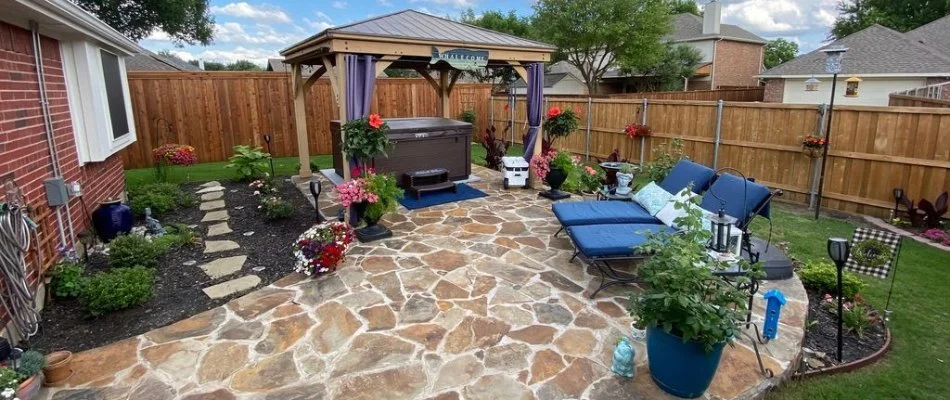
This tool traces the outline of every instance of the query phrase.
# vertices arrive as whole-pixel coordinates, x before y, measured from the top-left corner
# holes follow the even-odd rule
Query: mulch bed
[[[42,315],[41,332],[30,341],[31,347],[44,351],[64,349],[75,352],[97,347],[150,331],[218,306],[246,293],[240,293],[227,298],[211,300],[202,292],[202,288],[247,274],[255,274],[261,278],[263,287],[292,272],[294,260],[291,251],[291,245],[300,234],[314,223],[314,211],[307,199],[289,182],[284,182],[280,189],[282,197],[294,205],[296,212],[291,218],[277,221],[268,221],[257,207],[258,199],[244,183],[220,181],[225,188],[224,198],[230,218],[229,223],[232,233],[211,238],[213,240],[232,240],[241,244],[241,249],[209,255],[203,255],[203,245],[194,245],[170,252],[163,256],[156,271],[155,295],[150,301],[141,306],[112,313],[93,319],[85,318],[83,309],[76,299],[56,299],[47,303]],[[242,254],[249,256],[241,273],[215,280],[209,279],[198,266],[214,259]],[[161,221],[166,224],[176,222],[188,225],[199,225],[198,231],[204,236],[206,225],[199,222],[204,214],[196,207],[174,211],[161,217]],[[101,254],[92,254],[89,259],[87,274],[108,269],[107,257]],[[189,193],[197,192],[199,184],[183,184],[182,189]],[[195,260],[197,265],[185,266],[185,262]],[[243,236],[247,232],[255,232],[250,236]]]
[[[806,352],[800,373],[839,365],[836,359],[837,345],[837,319],[836,315],[822,306],[822,299],[823,295],[808,289],[809,305],[805,338],[803,346],[818,354]],[[844,329],[842,355],[842,365],[870,356],[885,346],[886,339],[885,328],[883,322],[883,312],[878,311],[879,317],[875,323],[865,330],[863,338],[852,332],[848,331],[846,325]],[[808,358],[814,358],[821,362],[813,361],[809,364]]]

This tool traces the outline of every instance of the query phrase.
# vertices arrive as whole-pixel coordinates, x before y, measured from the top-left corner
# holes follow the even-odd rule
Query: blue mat
[[[483,197],[487,197],[486,193],[471,187],[466,184],[457,184],[457,194],[449,190],[435,192],[423,193],[418,201],[414,196],[407,194],[404,198],[399,200],[399,203],[410,210],[420,209],[437,205]]]

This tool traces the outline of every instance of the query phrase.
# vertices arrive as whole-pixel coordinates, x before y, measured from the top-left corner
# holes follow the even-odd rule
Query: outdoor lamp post
[[[825,131],[825,144],[823,148],[817,196],[815,210],[815,219],[817,220],[819,216],[822,198],[823,188],[827,159],[828,149],[830,145],[830,139],[832,123],[833,110],[835,98],[837,79],[838,74],[842,72],[842,60],[844,53],[849,49],[842,47],[834,47],[820,50],[826,54],[825,67],[825,73],[832,74],[832,81],[831,98],[828,112],[827,125]]]
[[[893,218],[896,218],[898,214],[900,202],[904,195],[904,190],[901,188],[894,188],[893,191],[893,196],[895,200],[895,206],[893,212]]]
[[[843,307],[842,280],[843,268],[849,257],[850,251],[850,245],[846,238],[830,238],[827,243],[828,249],[828,254],[835,264],[837,268],[837,351],[836,356],[839,363],[842,361],[842,349],[843,345],[842,326]]]
[[[272,137],[269,133],[264,135],[264,140],[267,146],[268,153],[272,156],[269,158],[270,162],[270,166],[271,178],[275,178],[275,171],[273,158],[273,154],[271,150],[271,141]]]

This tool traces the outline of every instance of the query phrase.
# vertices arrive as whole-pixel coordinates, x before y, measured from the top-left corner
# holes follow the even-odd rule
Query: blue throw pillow
[[[634,195],[634,200],[641,205],[644,209],[648,211],[650,215],[654,216],[669,202],[673,195],[662,188],[654,182],[650,182]]]

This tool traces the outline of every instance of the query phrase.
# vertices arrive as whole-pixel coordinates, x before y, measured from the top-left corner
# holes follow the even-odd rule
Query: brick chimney
[[[704,9],[703,22],[703,35],[720,35],[721,13],[721,5],[719,1],[714,0],[708,3]]]

